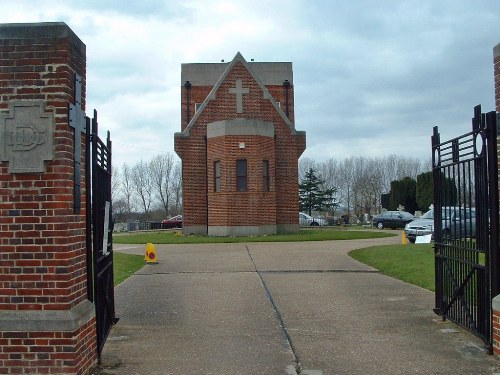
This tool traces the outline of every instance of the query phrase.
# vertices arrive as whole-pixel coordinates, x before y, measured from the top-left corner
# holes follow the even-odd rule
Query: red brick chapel
[[[181,132],[175,133],[175,151],[182,160],[184,234],[205,234],[219,236],[258,235],[297,231],[299,227],[298,160],[307,145],[305,132],[296,130],[294,118],[294,93],[292,63],[286,62],[248,62],[238,52],[231,62],[182,64],[181,75],[182,91]]]

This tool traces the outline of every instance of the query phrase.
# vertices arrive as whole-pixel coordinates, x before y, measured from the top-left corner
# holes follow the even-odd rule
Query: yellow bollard
[[[145,258],[146,263],[150,264],[154,264],[158,263],[156,255],[156,252],[155,245],[151,243],[147,243],[146,245]]]
[[[402,245],[407,245],[408,243],[408,241],[405,234],[404,229],[402,232]]]

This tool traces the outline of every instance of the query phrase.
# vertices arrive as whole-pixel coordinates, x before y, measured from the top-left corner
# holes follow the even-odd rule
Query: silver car
[[[468,237],[475,237],[476,229],[476,217],[475,208],[465,208],[446,206],[448,207],[442,207],[442,224],[443,238],[448,238],[450,239]],[[431,209],[420,218],[408,223],[405,227],[405,234],[410,242],[415,242],[417,236],[419,236],[431,234],[434,239],[434,209]]]
[[[328,225],[327,221],[325,219],[319,218],[315,218],[311,216],[301,212],[299,212],[299,225],[302,226],[324,226]]]

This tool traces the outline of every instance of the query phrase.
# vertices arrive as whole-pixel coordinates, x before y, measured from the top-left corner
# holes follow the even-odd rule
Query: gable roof
[[[216,92],[232,70],[237,62],[242,63],[245,68],[250,74],[252,78],[256,81],[263,94],[263,98],[269,100],[285,123],[293,134],[297,133],[292,123],[285,114],[263,83],[256,76],[249,65],[240,52],[238,52],[229,64],[208,95],[205,99],[201,106],[192,118],[183,132],[179,133],[175,133],[175,136],[188,136],[191,129],[197,121],[203,111],[211,100],[216,100]]]

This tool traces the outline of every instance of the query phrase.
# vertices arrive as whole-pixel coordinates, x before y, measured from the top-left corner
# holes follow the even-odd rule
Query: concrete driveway
[[[120,321],[112,330],[103,352],[103,365],[118,365],[102,370],[101,374],[139,375],[192,374],[257,374],[261,375],[288,374],[324,375],[331,374],[500,374],[500,367],[494,357],[487,355],[485,346],[474,336],[451,323],[442,321],[432,313],[434,294],[418,287],[387,277],[349,257],[347,253],[352,249],[399,242],[400,238],[385,239],[291,243],[213,244],[193,245],[156,245],[159,264],[146,266],[116,288],[116,311]],[[144,255],[145,246],[115,245],[115,251]]]

